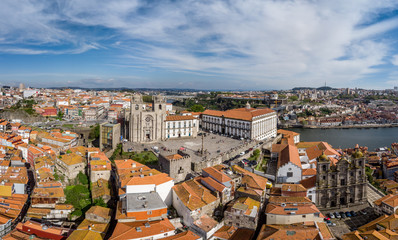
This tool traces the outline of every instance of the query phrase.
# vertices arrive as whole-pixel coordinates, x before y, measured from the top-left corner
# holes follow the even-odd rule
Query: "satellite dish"
[[[281,203],[282,208],[283,207],[286,207],[286,203]]]

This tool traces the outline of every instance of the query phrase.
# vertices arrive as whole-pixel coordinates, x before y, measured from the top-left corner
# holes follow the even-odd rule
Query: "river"
[[[391,143],[398,142],[398,126],[393,128],[362,128],[340,129],[317,129],[295,128],[287,129],[295,132],[300,133],[300,141],[324,141],[329,143],[335,148],[353,148],[357,143],[361,146],[367,146],[370,151],[372,151],[380,147],[390,147]]]

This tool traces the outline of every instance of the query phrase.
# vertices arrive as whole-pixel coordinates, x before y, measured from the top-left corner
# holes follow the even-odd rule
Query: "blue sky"
[[[324,0],[276,1],[252,0],[242,1],[192,0],[152,1],[117,0],[113,1],[91,0],[3,0],[0,4],[0,85],[17,85],[21,82],[33,87],[62,87],[66,86],[89,87],[127,87],[180,88],[245,90],[288,89],[299,86],[319,87],[325,84],[334,87],[358,87],[384,89],[398,86],[398,0]]]

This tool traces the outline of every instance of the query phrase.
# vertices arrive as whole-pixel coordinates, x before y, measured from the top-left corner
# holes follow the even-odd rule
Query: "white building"
[[[316,176],[312,176],[312,177],[304,179],[301,181],[299,182],[307,189],[307,193],[306,195],[316,206],[317,204],[317,199],[316,182]]]
[[[133,193],[140,193],[157,192],[161,198],[167,206],[171,206],[172,202],[172,188],[174,185],[174,180],[165,173],[140,177],[133,177],[125,186],[126,190],[126,194]]]
[[[276,177],[277,183],[297,183],[301,181],[302,179],[302,168],[300,160],[299,153],[297,149],[298,148],[293,145],[286,145],[280,152],[278,157],[277,168],[277,172]]]
[[[310,221],[319,222],[323,222],[323,216],[319,210],[308,198],[304,197],[277,197],[271,196],[265,210],[267,224],[291,224],[305,222]]]
[[[390,215],[395,213],[398,208],[398,195],[395,195],[389,194],[375,201],[374,202],[374,208],[375,210],[379,215],[386,214]]]
[[[198,132],[199,128],[198,120],[192,116],[171,115],[166,117],[166,125],[165,138],[170,138],[191,137],[196,137]]]
[[[250,104],[247,103],[246,107],[242,108],[225,111],[207,110],[202,113],[202,128],[207,130],[232,136],[242,138],[261,140],[276,137],[277,133],[277,116],[276,112],[268,108],[258,109],[251,108]]]

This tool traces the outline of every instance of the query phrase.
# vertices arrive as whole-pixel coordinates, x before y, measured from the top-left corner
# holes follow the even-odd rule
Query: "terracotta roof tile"
[[[256,109],[252,108],[248,109],[244,108],[240,108],[238,109],[234,109],[225,111],[209,110],[205,110],[202,115],[216,116],[219,117],[223,116],[226,118],[241,120],[249,121],[253,121],[253,117],[254,118],[258,116],[272,113],[276,112],[268,108],[260,109]]]

